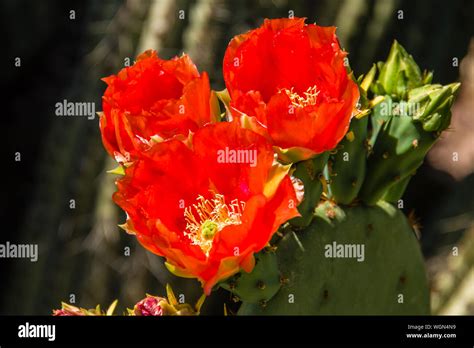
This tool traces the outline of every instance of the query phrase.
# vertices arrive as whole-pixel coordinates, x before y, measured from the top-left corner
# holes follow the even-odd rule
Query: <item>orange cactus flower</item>
[[[186,143],[176,139],[156,143],[131,165],[125,169],[125,176],[117,181],[118,190],[114,195],[114,200],[127,214],[127,221],[123,226],[126,231],[135,235],[141,244],[153,253],[165,257],[168,269],[176,275],[200,279],[207,296],[215,284],[240,271],[250,272],[254,266],[253,254],[263,249],[281,224],[298,215],[295,191],[288,173],[289,166],[283,166],[276,161],[272,147],[264,137],[250,130],[241,128],[239,122],[224,122],[215,124],[209,124],[197,130]]]
[[[226,51],[223,64],[223,73],[227,89],[231,98],[230,105],[233,116],[248,118],[245,123],[270,138],[281,159],[291,162],[307,159],[317,154],[334,148],[347,132],[351,117],[359,97],[358,87],[346,70],[345,61],[346,53],[341,49],[335,33],[336,27],[323,27],[313,24],[305,24],[305,18],[265,20],[262,26],[232,39]]]
[[[188,136],[189,131],[193,131],[207,123],[216,121],[219,116],[218,106],[214,94],[210,88],[208,76],[204,71],[201,75],[187,54],[168,60],[160,59],[155,51],[150,50],[141,54],[133,66],[122,69],[118,74],[107,77],[103,79],[108,86],[103,96],[103,112],[100,118],[100,126],[103,143],[109,154],[121,163],[131,162],[136,156],[137,152],[145,150],[154,141],[159,141],[178,135]]]

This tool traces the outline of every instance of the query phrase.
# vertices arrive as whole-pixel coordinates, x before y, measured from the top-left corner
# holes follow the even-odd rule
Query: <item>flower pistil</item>
[[[186,230],[184,234],[191,239],[193,245],[198,245],[208,257],[213,244],[214,236],[228,225],[239,225],[242,223],[241,219],[243,211],[245,207],[245,202],[234,199],[228,205],[225,201],[224,195],[214,193],[212,199],[207,199],[200,195],[197,197],[197,203],[185,208],[184,216],[186,221]]]

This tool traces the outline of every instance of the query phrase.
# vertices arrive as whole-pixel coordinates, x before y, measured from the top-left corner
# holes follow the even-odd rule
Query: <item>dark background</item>
[[[106,86],[100,78],[119,71],[127,57],[132,61],[140,51],[154,47],[162,57],[169,58],[184,51],[190,54],[199,69],[209,71],[213,89],[223,89],[221,62],[228,42],[235,35],[260,25],[264,18],[287,17],[290,13],[321,25],[337,25],[341,43],[348,52],[351,65],[357,76],[367,72],[373,62],[385,59],[393,39],[397,39],[415,58],[421,67],[435,72],[434,82],[447,83],[461,79],[459,66],[453,66],[453,57],[460,61],[467,55],[470,40],[474,33],[474,1],[352,0],[262,0],[258,1],[194,0],[65,1],[61,0],[0,0],[0,24],[2,36],[2,76],[0,83],[2,94],[2,181],[0,208],[2,226],[0,243],[39,243],[39,259],[35,264],[26,259],[0,259],[0,314],[48,314],[74,293],[76,304],[92,308],[99,302],[105,307],[118,297],[120,311],[131,306],[146,293],[163,295],[163,283],[172,282],[176,292],[185,294],[187,302],[193,302],[200,295],[197,282],[174,278],[164,271],[161,259],[147,252],[116,226],[125,219],[112,202],[113,180],[105,171],[114,167],[102,147],[97,118],[88,121],[86,117],[56,117],[55,103],[64,101],[96,102],[96,111],[101,110],[100,98]],[[461,64],[463,87],[453,115],[453,128],[447,138],[430,157],[411,182],[404,198],[404,210],[407,214],[414,210],[421,226],[421,246],[426,257],[432,291],[433,312],[438,313],[474,314],[474,291],[465,291],[474,288],[474,179],[473,173],[474,127],[474,51]],[[463,156],[462,168],[452,161],[447,150],[453,148]],[[220,301],[206,304],[207,311],[220,312]],[[461,256],[452,261],[452,246],[459,247]],[[21,67],[15,67],[15,57],[21,57]],[[75,209],[70,209],[70,199],[75,199]],[[123,255],[126,247],[130,247],[130,256]],[[15,161],[16,152],[21,153],[21,161]]]

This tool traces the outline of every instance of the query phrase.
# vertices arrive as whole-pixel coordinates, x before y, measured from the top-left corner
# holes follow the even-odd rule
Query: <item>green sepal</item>
[[[108,174],[123,175],[125,175],[125,171],[123,166],[121,165],[119,165],[115,168],[107,171]]]
[[[449,126],[451,118],[451,107],[454,101],[455,96],[459,88],[460,84],[458,83],[453,83],[445,86],[439,85],[427,85],[411,90],[408,94],[408,102],[412,105],[417,106],[417,112],[413,115],[413,119],[422,123],[425,131],[432,132],[440,132],[444,130]]]

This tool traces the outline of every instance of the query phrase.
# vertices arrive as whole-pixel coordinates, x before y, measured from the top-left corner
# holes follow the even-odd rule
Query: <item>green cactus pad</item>
[[[231,292],[240,299],[248,303],[253,303],[261,305],[265,304],[268,301],[277,293],[280,288],[280,273],[278,269],[277,257],[275,253],[270,251],[263,251],[255,255],[256,265],[251,273],[242,272],[220,284],[221,287]]]
[[[325,152],[312,159],[300,162],[295,165],[295,169],[293,176],[301,180],[304,186],[304,197],[302,202],[298,206],[298,210],[302,216],[291,219],[290,222],[293,226],[300,227],[305,227],[309,225],[313,217],[315,206],[319,203],[323,188],[321,181],[321,177],[329,157],[329,153]]]
[[[372,153],[367,162],[368,166],[365,180],[359,195],[362,200],[370,205],[376,204],[392,186],[400,182],[415,171],[423,162],[424,158],[429,150],[436,140],[438,136],[434,133],[424,131],[422,124],[418,122],[414,122],[412,117],[404,115],[391,116],[388,121],[384,122],[382,127],[377,136]],[[387,96],[385,100],[374,109],[373,118],[378,119],[380,114],[387,112],[391,112],[391,99]]]
[[[384,193],[383,200],[385,201],[394,204],[396,207],[402,197],[413,175],[408,175],[408,176],[399,182],[389,188],[385,194]]]
[[[349,204],[355,199],[361,187],[365,177],[366,169],[366,164],[367,150],[366,145],[368,117],[364,117],[361,119],[354,118],[351,122],[350,128],[348,134],[340,143],[340,150],[333,156],[331,170],[331,193],[335,201],[341,204]]]
[[[277,254],[279,267],[286,282],[278,293],[265,306],[244,302],[239,310],[238,315],[418,315],[429,314],[429,293],[423,260],[417,239],[405,216],[397,209],[385,202],[381,202],[375,207],[350,207],[341,208],[325,202],[316,209],[316,217],[308,228],[296,233],[290,232],[280,241]],[[358,262],[357,258],[332,258],[324,256],[328,251],[327,245],[333,245],[334,241],[339,245],[359,244],[364,246],[364,261]]]

